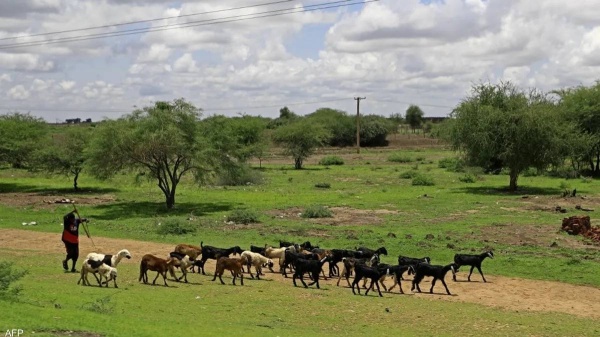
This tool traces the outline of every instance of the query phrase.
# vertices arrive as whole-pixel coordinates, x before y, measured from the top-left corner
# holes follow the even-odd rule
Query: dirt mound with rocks
[[[562,222],[562,227],[561,229],[571,235],[582,235],[596,242],[600,242],[600,227],[597,226],[593,227],[591,225],[590,216],[573,216],[568,218],[564,218]]]

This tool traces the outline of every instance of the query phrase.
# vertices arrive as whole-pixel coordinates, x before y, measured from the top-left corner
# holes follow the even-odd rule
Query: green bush
[[[242,166],[235,167],[225,170],[220,171],[217,176],[216,181],[216,185],[221,186],[231,186],[254,185],[258,185],[263,183],[264,181],[263,177],[260,171],[253,170],[253,169],[245,165],[240,165]]]
[[[392,162],[403,163],[409,163],[413,161],[413,159],[412,158],[405,155],[403,155],[399,153],[393,153],[395,154],[391,154],[388,158],[388,161]]]
[[[439,168],[443,168],[450,172],[464,172],[464,161],[459,158],[454,157],[452,158],[446,158],[442,159],[438,162],[438,166]]]
[[[227,221],[231,221],[235,223],[241,224],[258,223],[259,221],[259,215],[255,212],[251,210],[243,209],[234,209],[227,217]]]
[[[307,207],[305,210],[301,215],[304,218],[324,218],[331,217],[334,215],[333,214],[329,209],[324,206],[320,205],[314,205]]]
[[[426,175],[420,174],[419,174],[413,178],[412,183],[413,186],[431,186],[435,185],[435,183],[431,177]]]
[[[414,170],[409,170],[411,171],[407,171],[400,174],[400,178],[403,179],[412,179],[416,177],[419,173],[418,172]]]
[[[319,165],[329,166],[334,165],[342,165],[344,164],[344,160],[341,158],[337,156],[328,156],[323,158],[319,161]]]
[[[522,172],[522,176],[527,177],[534,177],[539,175],[539,173],[537,169],[531,167],[529,168],[528,168]]]
[[[16,271],[13,267],[13,263],[5,261],[0,261],[0,300],[13,301],[18,300],[18,296],[22,289],[21,285],[17,286],[11,286],[15,282],[19,280],[27,274],[27,271]]]
[[[317,188],[322,188],[327,189],[331,188],[331,185],[329,183],[325,183],[321,182],[323,183],[316,183],[315,186]]]
[[[163,223],[159,223],[159,225],[156,231],[158,235],[182,235],[191,234],[195,233],[197,229],[196,225],[193,224],[181,219],[173,218],[167,218]]]
[[[475,183],[477,180],[476,176],[475,176],[471,174],[466,174],[458,178],[459,180],[460,181],[466,183]]]

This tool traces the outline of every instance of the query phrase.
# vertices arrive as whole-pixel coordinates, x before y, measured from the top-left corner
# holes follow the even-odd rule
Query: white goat
[[[187,255],[176,252],[171,252],[169,257],[173,259],[173,263],[168,266],[169,272],[172,277],[177,281],[181,281],[182,277],[188,284],[187,275],[187,270],[192,267],[195,260],[191,258]],[[183,275],[178,278],[175,274],[175,267],[179,267],[182,271]]]
[[[131,259],[131,253],[126,249],[121,249],[117,254],[113,255],[104,254],[92,252],[87,255],[86,259],[98,261],[101,261],[111,267],[116,267],[123,258]]]
[[[266,257],[260,254],[249,251],[244,251],[241,255],[241,259],[242,263],[247,265],[248,271],[253,279],[254,277],[252,274],[250,269],[252,264],[255,267],[257,279],[260,279],[259,275],[262,274],[262,267],[268,267],[272,272],[273,263],[272,259]]]
[[[290,251],[295,252],[299,252],[293,244],[292,246],[279,248],[267,247],[265,250],[265,257],[273,259],[278,257],[279,261],[280,270],[281,272],[283,268],[282,268],[285,262],[285,251],[289,249]]]
[[[119,288],[116,283],[117,273],[117,269],[113,267],[109,266],[101,261],[85,259],[82,265],[81,271],[80,278],[77,283],[78,285],[82,280],[84,285],[90,285],[88,278],[87,280],[88,273],[99,274],[100,278],[96,278],[100,287],[102,287],[103,282],[108,288],[108,283],[113,280],[115,288]],[[101,281],[105,278],[106,280],[105,282]]]

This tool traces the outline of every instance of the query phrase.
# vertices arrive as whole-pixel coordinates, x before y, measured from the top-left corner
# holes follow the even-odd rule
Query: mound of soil
[[[600,242],[600,226],[591,227],[590,216],[573,216],[568,218],[564,218],[562,222],[562,227],[561,229],[571,235],[582,235],[586,237],[591,239],[596,242]]]

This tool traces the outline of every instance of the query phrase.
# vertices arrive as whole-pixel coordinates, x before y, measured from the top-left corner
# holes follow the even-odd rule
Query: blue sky
[[[405,111],[409,104],[419,104],[428,116],[445,116],[466,95],[473,84],[483,81],[509,80],[524,88],[534,87],[546,91],[580,84],[589,85],[596,81],[600,72],[600,26],[598,22],[600,7],[590,0],[565,3],[557,0],[534,2],[523,0],[452,0],[440,1],[410,0],[350,1],[354,6],[142,34],[69,43],[2,49],[2,45],[52,39],[57,35],[30,37],[26,35],[226,9],[274,1],[231,0],[227,1],[99,0],[22,0],[0,4],[0,39],[24,36],[19,39],[0,40],[0,114],[15,111],[28,112],[52,121],[76,117],[97,119],[118,117],[131,111],[134,106],[150,105],[157,101],[184,97],[211,114],[234,115],[241,112],[272,117],[277,116],[279,108],[286,105],[299,114],[306,114],[325,106],[355,113],[355,96],[367,96],[360,106],[363,113],[386,115]],[[294,7],[300,8],[330,1],[294,0],[289,2],[201,16],[206,19]],[[164,21],[66,34],[60,37],[161,25]],[[170,24],[200,19],[195,16],[165,21]]]

